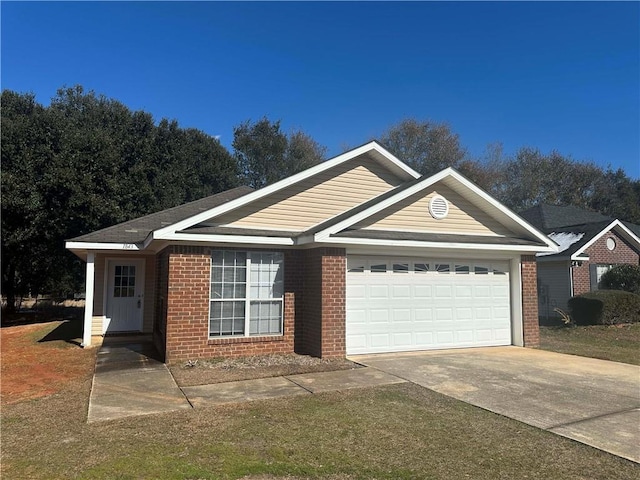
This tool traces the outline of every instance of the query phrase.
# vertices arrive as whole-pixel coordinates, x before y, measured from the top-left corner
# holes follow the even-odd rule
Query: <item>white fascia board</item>
[[[404,190],[347,219],[316,234],[316,241],[323,241],[331,235],[337,233],[370,216],[424,189],[444,179],[449,177],[454,179],[480,197],[541,241],[545,243],[549,248],[542,251],[554,253],[558,251],[558,245],[541,232],[536,229],[478,187],[451,168],[447,168],[436,174],[421,181],[409,188]]]
[[[441,249],[474,250],[500,251],[507,252],[536,253],[542,251],[548,251],[549,247],[544,247],[532,245],[512,245],[472,243],[440,242],[430,242],[410,240],[390,240],[378,239],[356,238],[330,237],[322,240],[322,243],[342,244],[347,246],[352,245],[386,246],[389,247],[411,247]]]
[[[571,256],[571,260],[582,260],[585,258],[580,258],[587,248],[588,248],[592,245],[599,239],[608,232],[614,228],[619,228],[628,238],[636,243],[640,248],[640,238],[636,235],[623,224],[620,220],[617,219],[607,226],[584,245]]]
[[[417,178],[421,175],[406,165],[381,146],[376,142],[371,142],[342,154],[289,177],[219,206],[158,230],[152,233],[152,239],[167,239],[167,235],[186,229],[212,217],[218,216],[227,212],[264,197],[336,166],[354,158],[375,150],[393,165],[406,173],[408,177]]]
[[[450,172],[450,176],[459,182],[473,192],[481,197],[482,199],[496,208],[503,214],[550,247],[550,252],[558,252],[558,244],[513,212],[490,195],[465,178],[453,169],[449,168]]]
[[[142,249],[139,244],[131,243],[108,243],[86,242],[81,242],[67,241],[65,244],[65,248],[69,250],[116,250],[139,251],[144,249],[144,246]]]
[[[248,236],[250,235],[225,235],[203,234],[172,233],[174,234],[168,234],[162,239],[180,241],[215,243],[253,244],[276,245],[285,245],[290,246],[296,244],[292,238],[284,237]]]

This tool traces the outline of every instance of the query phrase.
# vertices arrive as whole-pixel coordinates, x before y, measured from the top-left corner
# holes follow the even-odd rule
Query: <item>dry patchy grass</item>
[[[411,384],[212,407],[101,423],[85,424],[90,381],[84,381],[55,395],[3,408],[3,478],[84,479],[301,479],[305,478],[358,479],[463,478],[598,479],[602,478],[635,479],[640,472],[638,465],[592,448],[474,407]]]
[[[69,358],[58,357],[60,372],[70,372],[53,394],[2,405],[2,479],[201,479],[292,480],[320,478],[334,480],[385,479],[519,478],[540,479],[636,479],[640,473],[638,465],[590,447],[488,412],[409,383],[389,386],[212,407],[88,424],[86,418],[91,382],[91,370],[85,363],[96,353],[60,344],[60,350],[70,353]],[[26,379],[43,354],[37,341],[42,332],[24,327],[22,340],[16,332],[14,341],[22,344],[24,359],[21,369]],[[42,355],[28,355],[30,346]],[[75,370],[74,362],[85,364],[85,368]]]
[[[75,332],[80,329],[74,320],[59,320],[43,323],[5,327],[0,329],[1,355],[1,370],[0,397],[3,405],[40,397],[56,393],[67,385],[91,374],[95,361],[95,350],[84,350],[78,346],[80,341]]]
[[[640,365],[640,324],[627,324],[604,326],[599,325],[593,326],[559,327],[540,327],[541,348],[546,350],[632,364]]]

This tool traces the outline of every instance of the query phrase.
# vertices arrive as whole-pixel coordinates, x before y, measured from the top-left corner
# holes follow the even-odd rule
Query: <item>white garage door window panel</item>
[[[377,257],[365,257],[349,256],[348,261],[347,286],[346,345],[348,354],[371,353],[480,346],[509,345],[511,341],[508,262],[504,261],[489,262],[483,261]]]

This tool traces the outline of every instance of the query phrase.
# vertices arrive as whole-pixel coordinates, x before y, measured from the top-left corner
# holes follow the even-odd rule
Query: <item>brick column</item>
[[[322,348],[321,357],[344,357],[346,353],[346,253],[344,249],[326,248],[322,260]]]
[[[303,338],[304,352],[314,356],[323,357],[342,357],[346,355],[346,342],[345,338],[346,324],[346,253],[344,249],[336,248],[317,248],[305,252],[305,264],[303,305],[304,319]]]
[[[174,247],[169,256],[166,337],[166,350],[165,361],[170,362],[177,359],[190,358],[197,358],[203,356],[208,335],[210,260],[210,255],[198,247]]]
[[[524,347],[539,347],[540,342],[539,333],[538,302],[536,257],[529,255],[522,255],[521,260],[522,301],[522,313],[523,321],[524,343]]]

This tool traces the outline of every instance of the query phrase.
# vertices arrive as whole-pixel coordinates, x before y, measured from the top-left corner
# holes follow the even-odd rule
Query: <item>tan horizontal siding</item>
[[[393,206],[386,209],[356,225],[356,228],[397,231],[408,231],[438,233],[467,234],[507,235],[512,234],[509,230],[485,212],[445,185],[439,183],[426,190],[418,193]],[[429,212],[429,200],[439,194],[449,202],[449,212],[446,218],[438,220],[433,218]]]
[[[401,183],[400,179],[388,171],[373,159],[363,157],[351,162],[346,162],[250,204],[214,219],[216,224],[234,227],[255,227],[294,230],[301,231],[332,217],[387,191]]]

